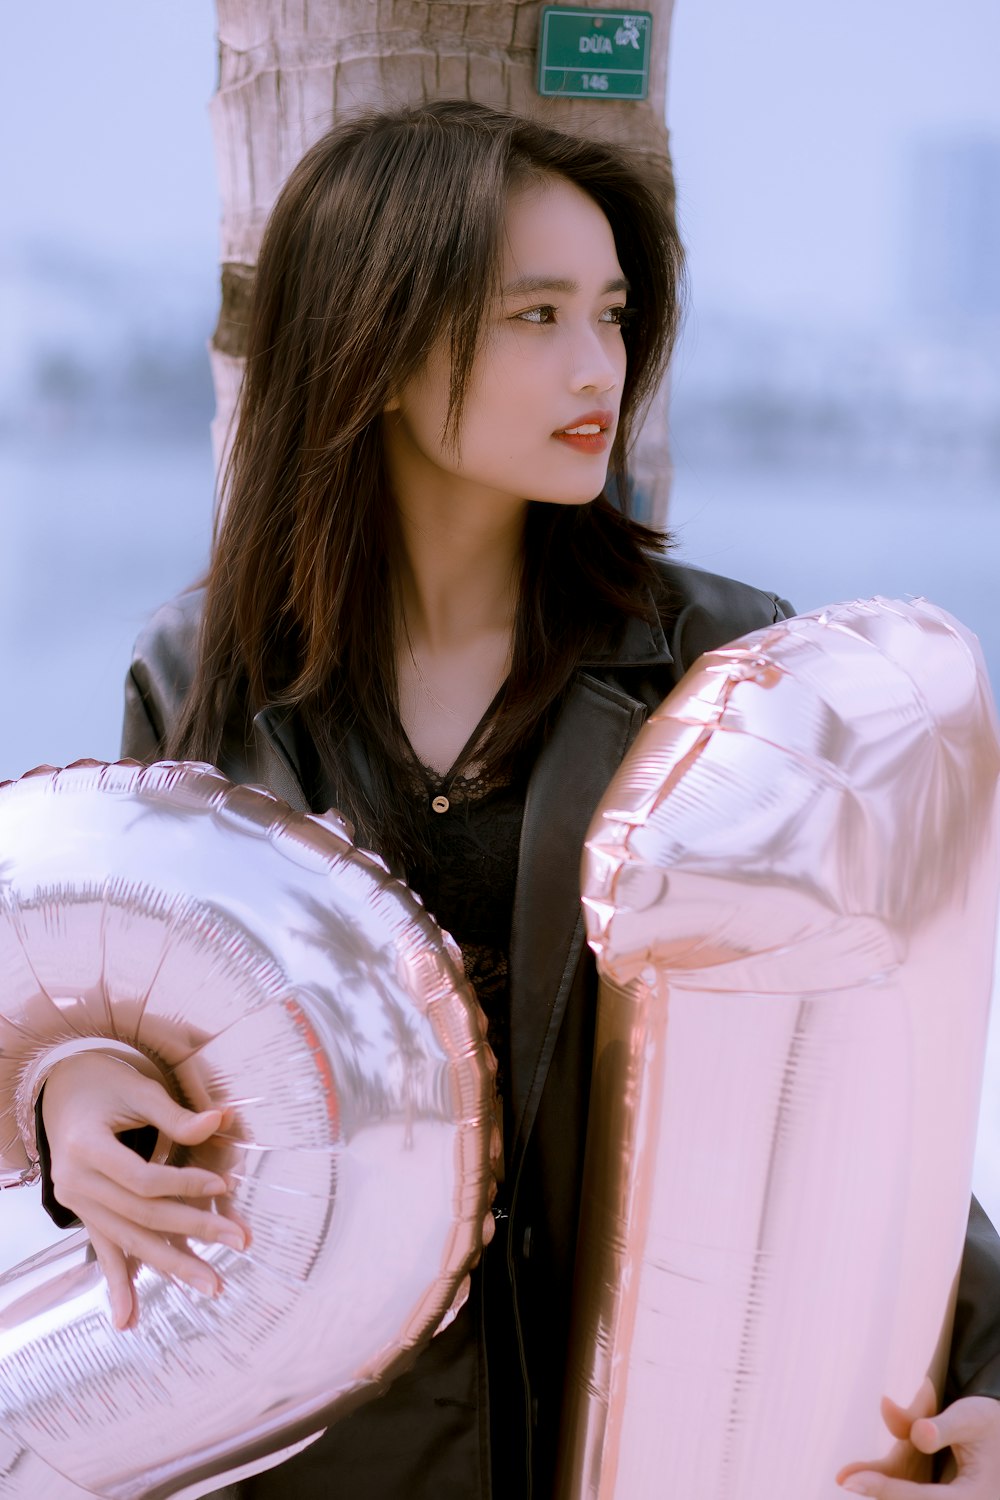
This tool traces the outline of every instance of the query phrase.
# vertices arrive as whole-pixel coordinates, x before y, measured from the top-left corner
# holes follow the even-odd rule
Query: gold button
[[[447,812],[451,806],[449,800],[446,796],[440,795],[433,798],[431,805],[432,809],[437,813],[442,814]]]

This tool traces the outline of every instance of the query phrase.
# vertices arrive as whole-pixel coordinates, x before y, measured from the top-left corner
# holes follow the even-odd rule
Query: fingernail
[[[217,1294],[218,1288],[216,1280],[209,1274],[196,1273],[191,1276],[191,1285],[202,1294],[213,1298]]]
[[[859,1477],[851,1477],[842,1482],[842,1488],[854,1493],[871,1497],[874,1493],[868,1486],[867,1482]]]
[[[220,1229],[216,1235],[219,1242],[237,1251],[244,1251],[246,1247],[246,1240],[244,1234],[236,1226],[229,1228]]]

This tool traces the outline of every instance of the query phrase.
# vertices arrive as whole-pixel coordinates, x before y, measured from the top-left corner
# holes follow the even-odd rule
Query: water
[[[0,555],[0,629],[7,648],[0,656],[0,699],[7,708],[0,731],[0,780],[42,763],[63,764],[83,756],[114,760],[118,755],[123,681],[136,634],[153,607],[193,581],[207,559],[212,510],[212,459],[207,433],[203,441],[178,440],[164,446],[54,442],[48,449],[0,450],[0,514],[3,534]]]
[[[0,695],[6,710],[0,732],[0,780],[40,763],[64,764],[83,755],[114,760],[118,751],[122,684],[135,635],[151,609],[193,580],[207,557],[212,499],[211,457],[207,438],[128,444],[63,442],[0,450],[0,639]],[[1000,620],[994,607],[996,559],[1000,556],[1000,502],[980,481],[905,480],[791,471],[752,472],[688,463],[680,443],[671,523],[683,558],[784,594],[801,610],[859,596],[923,594],[953,612],[980,636],[994,682],[1000,681]],[[987,1060],[974,1184],[991,1217],[1000,1224],[1000,1018],[996,1007]],[[55,1236],[28,1189],[0,1198],[4,1262],[10,1263]]]
[[[927,478],[844,473],[815,475],[803,470],[763,471],[714,470],[685,463],[680,457],[669,519],[682,557],[711,570],[747,580],[789,598],[800,613],[841,600],[879,595],[902,598],[921,594],[952,613],[979,636],[994,685],[1000,681],[1000,611],[996,609],[997,559],[1000,555],[1000,496],[981,479],[945,481],[938,475]]]

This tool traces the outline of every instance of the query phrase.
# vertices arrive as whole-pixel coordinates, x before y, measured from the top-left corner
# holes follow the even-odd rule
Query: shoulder
[[[157,745],[162,744],[175,722],[192,681],[196,666],[199,634],[205,591],[200,588],[185,592],[156,611],[141,632],[135,644],[126,690],[126,727],[123,752],[138,754],[141,746],[148,756],[148,727]]]
[[[205,591],[199,588],[187,591],[158,609],[140,633],[133,652],[133,668],[139,667],[148,678],[155,680],[164,694],[182,699],[186,695],[194,674]]]
[[[793,606],[778,594],[689,565],[658,559],[654,564],[657,579],[656,604],[661,624],[678,673],[682,675],[703,652],[717,649],[742,636],[790,617],[795,613]]]

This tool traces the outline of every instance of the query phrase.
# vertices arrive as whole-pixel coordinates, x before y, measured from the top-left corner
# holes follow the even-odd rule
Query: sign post
[[[641,100],[647,97],[652,19],[650,12],[575,8],[549,5],[542,9],[539,49],[538,90],[542,96]]]

